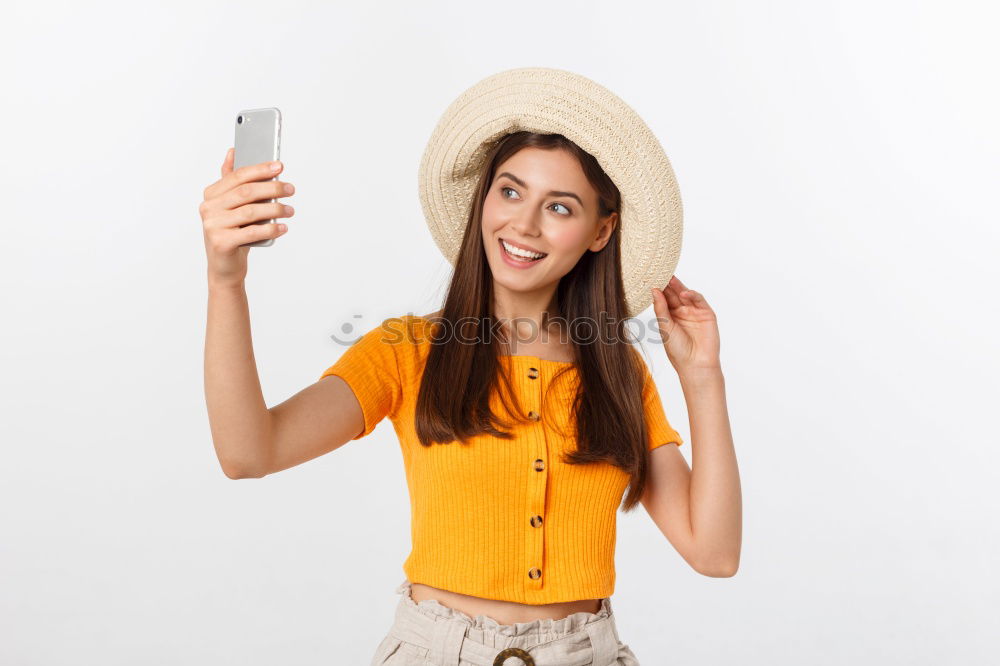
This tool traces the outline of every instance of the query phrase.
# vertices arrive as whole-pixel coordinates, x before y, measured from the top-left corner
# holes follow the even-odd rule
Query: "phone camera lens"
[[[241,115],[239,115],[237,119],[237,122],[241,124],[242,124],[243,120],[243,116]]]

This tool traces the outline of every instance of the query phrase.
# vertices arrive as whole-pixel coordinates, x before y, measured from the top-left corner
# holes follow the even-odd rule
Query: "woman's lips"
[[[516,268],[528,268],[535,265],[544,259],[547,255],[540,258],[528,261],[525,261],[513,258],[507,251],[503,244],[502,240],[498,239],[498,244],[502,258],[509,265]]]

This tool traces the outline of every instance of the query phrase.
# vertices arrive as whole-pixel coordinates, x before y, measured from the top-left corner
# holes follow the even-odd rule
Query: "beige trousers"
[[[620,641],[609,598],[603,598],[598,613],[578,612],[557,620],[547,619],[504,625],[486,615],[470,616],[432,599],[415,602],[410,593],[411,583],[406,578],[395,591],[401,596],[396,609],[394,623],[376,651],[370,666],[640,666],[630,647]]]

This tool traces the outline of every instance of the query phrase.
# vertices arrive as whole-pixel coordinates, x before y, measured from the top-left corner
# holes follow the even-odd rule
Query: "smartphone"
[[[241,110],[235,119],[234,170],[244,166],[279,160],[280,156],[281,114],[277,107]],[[274,238],[244,244],[250,247],[273,246]],[[250,224],[258,224],[277,223],[275,219],[255,221]],[[261,201],[273,203],[274,198]],[[276,176],[269,180],[276,180]]]

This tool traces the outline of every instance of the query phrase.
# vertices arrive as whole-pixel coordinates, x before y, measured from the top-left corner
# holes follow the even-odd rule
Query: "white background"
[[[409,507],[398,444],[387,419],[374,434],[304,465],[258,480],[228,480],[215,458],[204,401],[205,258],[198,207],[204,187],[216,180],[240,109],[277,105],[284,114],[283,177],[297,186],[290,232],[271,247],[252,250],[248,282],[256,358],[268,406],[310,385],[344,350],[328,337],[347,321],[366,331],[386,317],[437,309],[450,271],[424,226],[416,188],[418,159],[440,114],[457,94],[493,72],[524,65],[571,69],[607,86],[636,109],[661,139],[678,177],[685,207],[685,235],[677,276],[704,294],[719,315],[729,405],[741,471],[745,514],[741,568],[733,579],[711,579],[689,569],[640,508],[619,518],[615,607],[621,635],[644,664],[980,664],[995,650],[997,571],[997,256],[998,113],[996,11],[985,2],[355,3],[245,2],[237,3],[17,3],[6,7],[0,29],[3,147],[2,372],[0,497],[0,662],[7,664],[366,664],[390,625],[409,544]],[[690,431],[677,378],[660,347],[647,345],[668,417],[688,440]]]

